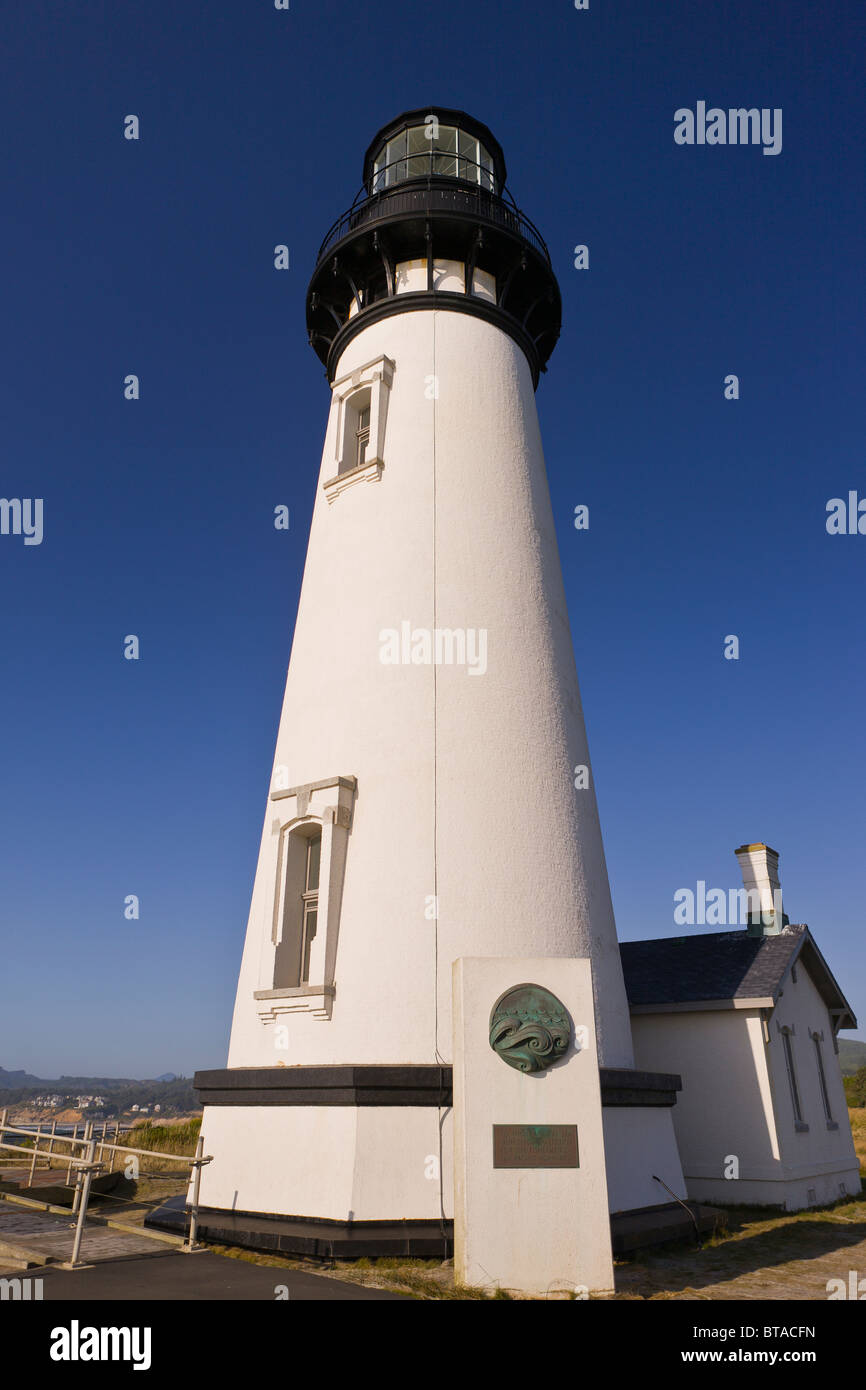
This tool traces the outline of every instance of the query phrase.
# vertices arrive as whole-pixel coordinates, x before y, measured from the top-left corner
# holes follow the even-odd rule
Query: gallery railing
[[[362,188],[352,205],[328,230],[319,250],[317,264],[345,237],[370,224],[425,213],[456,213],[462,216],[475,217],[514,233],[532,245],[550,266],[551,262],[547,247],[538,229],[519,209],[506,188],[501,195],[484,186],[486,171],[477,166],[481,180],[443,173],[443,166],[448,163],[458,164],[458,158],[436,151],[430,155],[409,155],[396,162],[399,176],[388,179],[391,166],[379,170],[374,177],[372,194]],[[429,163],[428,173],[399,173],[400,167]],[[468,166],[471,162],[460,157],[459,164]]]

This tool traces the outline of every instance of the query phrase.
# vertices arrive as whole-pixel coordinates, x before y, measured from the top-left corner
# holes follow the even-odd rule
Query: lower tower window
[[[321,852],[321,834],[308,838],[307,843],[305,878],[305,887],[302,897],[302,919],[300,959],[301,966],[299,983],[308,983],[310,976],[310,953],[317,926],[319,877]]]
[[[296,787],[275,786],[269,797],[278,813],[271,825],[274,896],[270,936],[271,950],[261,955],[259,986],[253,990],[257,1013],[264,1024],[272,1024],[289,1015],[305,1012],[323,1020],[332,1017],[343,885],[356,785],[354,776],[332,776]],[[274,773],[281,781],[286,769],[278,766]]]
[[[318,925],[319,887],[322,840],[321,830],[307,831],[298,830],[289,835],[286,849],[282,933],[276,948],[274,967],[274,988],[291,988],[309,984],[311,956]]]

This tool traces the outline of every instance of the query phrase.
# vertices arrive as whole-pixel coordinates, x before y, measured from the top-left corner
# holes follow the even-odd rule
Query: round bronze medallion
[[[546,1069],[566,1054],[572,1034],[572,1021],[566,1008],[554,994],[537,984],[525,983],[508,989],[497,1001],[491,1013],[489,1031],[490,1045],[507,1064],[525,1073],[530,1073]]]

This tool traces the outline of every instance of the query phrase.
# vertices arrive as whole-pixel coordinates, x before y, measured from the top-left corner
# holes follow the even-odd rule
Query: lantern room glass
[[[430,175],[450,177],[476,184],[490,191],[495,191],[493,159],[477,137],[455,126],[439,125],[434,136],[432,126],[424,124],[407,127],[395,135],[382,146],[374,163],[372,193],[380,192],[406,180]]]

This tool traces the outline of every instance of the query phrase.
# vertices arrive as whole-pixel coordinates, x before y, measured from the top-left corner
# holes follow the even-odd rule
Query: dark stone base
[[[611,1216],[612,1247],[614,1256],[622,1256],[643,1248],[673,1241],[689,1241],[696,1244],[695,1223],[679,1203],[673,1202],[656,1206],[617,1213]],[[685,1204],[694,1217],[701,1236],[710,1235],[724,1223],[724,1214],[714,1208],[688,1200]]]
[[[361,1222],[343,1223],[296,1217],[200,1209],[198,1234],[202,1241],[280,1254],[330,1260],[369,1257],[447,1259],[453,1255],[453,1225],[452,1221]],[[673,1203],[611,1215],[612,1248],[615,1256],[670,1241],[695,1240],[694,1224],[682,1206]],[[189,1219],[184,1196],[177,1196],[147,1216],[144,1224],[186,1236]],[[701,1235],[712,1233],[724,1218],[720,1211],[691,1202],[686,1204],[696,1218]]]
[[[446,1259],[453,1255],[453,1223],[433,1221],[354,1222],[348,1223],[308,1218],[199,1208],[198,1238],[208,1243],[230,1245],[276,1254],[297,1255],[330,1260],[375,1257]],[[185,1235],[190,1224],[185,1195],[171,1199],[146,1217],[145,1225]]]

